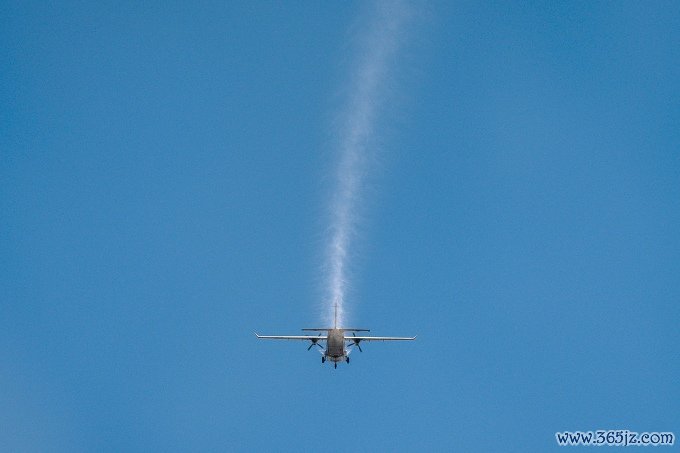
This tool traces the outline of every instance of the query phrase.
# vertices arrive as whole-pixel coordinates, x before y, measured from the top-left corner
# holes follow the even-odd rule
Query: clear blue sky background
[[[568,2],[434,2],[421,6],[389,79],[395,89],[378,128],[384,148],[372,179],[356,256],[350,319],[378,335],[419,335],[413,344],[371,344],[335,371],[302,343],[257,341],[251,332],[295,334],[298,328],[318,324],[325,207],[333,158],[333,118],[344,99],[342,90],[357,51],[352,39],[368,10],[361,3],[149,2],[2,2],[0,9],[0,446],[3,451],[294,451],[337,447],[346,451],[556,451],[555,431],[627,428],[638,431],[680,431],[680,7],[678,2]]]

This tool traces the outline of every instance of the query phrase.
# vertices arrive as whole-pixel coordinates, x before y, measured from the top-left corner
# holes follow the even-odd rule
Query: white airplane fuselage
[[[327,335],[326,348],[324,352],[324,358],[333,362],[339,362],[346,361],[348,356],[348,351],[345,346],[344,330],[335,328],[328,330]]]

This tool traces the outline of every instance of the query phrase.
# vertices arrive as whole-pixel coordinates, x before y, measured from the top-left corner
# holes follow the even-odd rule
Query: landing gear
[[[346,358],[346,363],[349,364],[350,363],[350,359],[348,355]]]
[[[323,364],[324,362],[325,364],[325,356],[322,356],[321,360]]]
[[[337,362],[335,362],[334,367],[336,370],[337,368]]]

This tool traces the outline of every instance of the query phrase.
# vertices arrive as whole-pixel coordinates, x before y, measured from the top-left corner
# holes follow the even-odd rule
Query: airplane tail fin
[[[338,328],[338,305],[339,304],[335,303],[334,308],[334,328],[304,328],[300,330],[305,331],[320,331],[320,332],[333,330],[338,329],[345,331],[356,332],[369,332],[371,329],[359,328]]]

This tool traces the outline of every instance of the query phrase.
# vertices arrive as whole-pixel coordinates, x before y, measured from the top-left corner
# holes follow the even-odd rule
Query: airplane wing
[[[362,336],[355,336],[347,337],[346,335],[345,340],[355,341],[355,343],[361,341],[392,341],[411,340],[415,340],[417,336],[411,337],[384,337]]]
[[[326,340],[328,337],[324,335],[320,336],[311,336],[307,335],[297,336],[282,336],[260,335],[255,332],[256,337],[262,339],[269,339],[292,340],[307,340],[315,342],[318,341]]]

